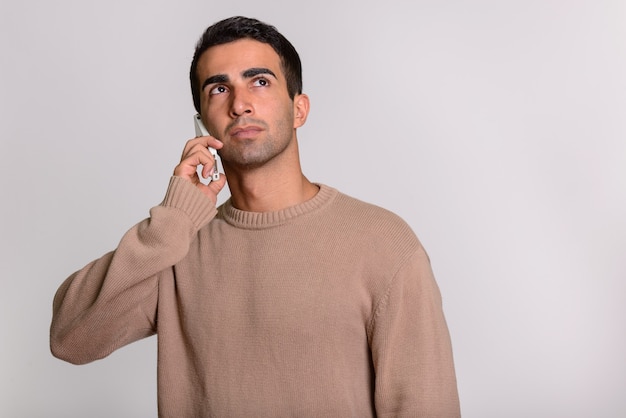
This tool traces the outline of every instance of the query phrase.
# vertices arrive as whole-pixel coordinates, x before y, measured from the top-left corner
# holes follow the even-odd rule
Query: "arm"
[[[171,275],[171,267],[186,255],[190,244],[199,228],[209,222],[216,213],[215,206],[186,181],[178,177],[172,177],[167,195],[161,205],[151,209],[149,218],[136,225],[125,234],[116,250],[91,263],[68,278],[59,288],[54,298],[50,340],[51,350],[55,356],[74,363],[86,363],[106,356],[119,347],[154,333],[158,277]]]
[[[375,403],[378,417],[408,417],[453,418],[460,417],[460,410],[450,337],[442,310],[440,293],[432,273],[428,257],[420,246],[394,277],[386,293],[379,302],[368,330],[375,374]]]
[[[150,211],[150,217],[136,225],[125,234],[116,250],[91,263],[68,278],[59,288],[53,301],[53,315],[50,332],[50,345],[52,353],[57,357],[76,364],[82,364],[107,356],[116,349],[131,342],[155,333],[156,310],[158,293],[158,280],[172,276],[172,266],[185,256],[198,230],[209,222],[216,214],[216,196],[226,183],[223,175],[218,181],[205,185],[200,182],[196,170],[198,164],[212,165],[212,157],[205,148],[209,145],[220,147],[211,137],[203,137],[188,141],[180,163],[175,170],[164,201]]]

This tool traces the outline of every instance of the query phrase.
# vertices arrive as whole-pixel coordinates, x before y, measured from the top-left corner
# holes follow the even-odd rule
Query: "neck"
[[[238,183],[234,188],[232,182],[229,177],[229,187],[231,191],[231,200],[234,207],[243,211],[256,212],[269,212],[281,210],[304,202],[314,197],[318,191],[318,187],[310,182],[304,175],[300,175],[299,178],[274,180],[248,181],[251,179],[246,179]]]

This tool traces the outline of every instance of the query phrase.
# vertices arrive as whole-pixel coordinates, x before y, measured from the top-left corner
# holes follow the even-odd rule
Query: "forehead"
[[[228,43],[214,46],[207,49],[200,57],[198,61],[197,74],[199,79],[202,80],[210,76],[218,74],[239,74],[244,70],[251,68],[259,68],[261,67],[271,69],[276,74],[282,74],[282,68],[279,56],[269,44],[250,39],[242,39]]]

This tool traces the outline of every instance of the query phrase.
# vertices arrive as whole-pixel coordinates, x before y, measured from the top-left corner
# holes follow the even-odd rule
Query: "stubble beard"
[[[224,164],[240,170],[250,170],[262,167],[283,153],[289,146],[293,139],[293,122],[288,120],[283,119],[275,124],[277,128],[275,133],[269,132],[267,124],[253,121],[249,122],[264,127],[261,138],[239,140],[226,142],[224,146],[218,153]]]

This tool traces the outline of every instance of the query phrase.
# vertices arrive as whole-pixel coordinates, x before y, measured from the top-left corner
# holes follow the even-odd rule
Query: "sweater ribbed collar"
[[[335,198],[338,193],[336,189],[330,187],[322,184],[315,184],[320,187],[318,193],[312,198],[300,204],[277,211],[267,212],[253,212],[243,211],[233,207],[231,199],[228,199],[219,209],[219,216],[223,218],[228,223],[236,227],[246,229],[262,229],[269,228],[280,225],[295,218],[314,212],[325,206]]]

